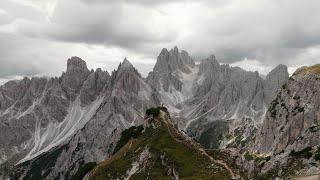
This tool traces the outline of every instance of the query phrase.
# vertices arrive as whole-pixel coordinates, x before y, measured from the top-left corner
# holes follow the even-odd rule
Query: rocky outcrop
[[[281,64],[276,67],[270,72],[268,74],[266,77],[265,82],[265,98],[268,105],[271,101],[276,92],[279,88],[280,87],[287,82],[288,78],[289,78],[288,69],[285,65]]]
[[[320,79],[319,74],[314,73],[302,74],[297,73],[301,70],[298,70],[278,92],[271,103],[261,129],[257,143],[257,152],[277,154],[284,151],[288,151],[293,149],[300,150],[308,146],[312,147],[320,144],[319,138],[320,134],[319,128],[320,126],[320,91],[319,93],[320,85]]]
[[[320,152],[320,143],[319,139],[320,133],[319,117],[320,106],[319,101],[320,77],[319,64],[311,67],[306,67],[298,69],[280,89],[278,89],[269,106],[264,120],[256,136],[255,142],[253,144],[244,155],[243,159],[247,159],[240,164],[250,172],[254,172],[250,174],[253,178],[272,179],[279,178],[292,179],[296,176],[300,177],[311,176],[319,174],[320,170],[316,162],[319,160]]]
[[[62,87],[63,89],[66,93],[68,99],[75,100],[76,96],[78,93],[82,85],[87,78],[90,73],[86,65],[86,62],[81,59],[77,57],[73,57],[69,59],[68,58],[67,67],[67,71],[63,74],[61,78],[62,82]]]
[[[191,68],[195,68],[195,63],[191,57],[190,57],[186,51],[179,52],[178,48],[175,47],[169,51],[164,48],[161,52],[157,59],[155,66],[152,72],[150,72],[147,78],[147,82],[153,86],[153,87],[159,91],[164,90],[162,91],[169,92],[175,91],[182,92],[182,84],[180,76],[182,72],[187,74],[191,73]]]
[[[86,82],[85,80],[81,89],[80,95],[80,99],[81,101],[84,105],[88,105],[94,101],[100,94],[104,89],[106,85],[110,78],[110,76],[108,72],[106,71],[102,71],[101,68],[99,68],[95,70],[97,71],[91,71],[90,75],[87,77]]]
[[[168,73],[172,72],[176,70],[180,70],[185,73],[189,73],[190,71],[189,67],[194,67],[195,65],[195,63],[186,51],[183,51],[179,52],[179,48],[175,47],[169,51],[168,50],[164,48],[161,52],[157,59],[153,72],[158,73]]]

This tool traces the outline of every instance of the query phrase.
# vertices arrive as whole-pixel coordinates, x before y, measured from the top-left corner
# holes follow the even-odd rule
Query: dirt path
[[[175,140],[184,144],[191,144],[195,149],[199,151],[205,156],[213,163],[218,164],[223,167],[229,172],[232,177],[232,179],[243,179],[240,175],[234,172],[224,161],[220,160],[216,160],[205,151],[201,146],[201,145],[192,140],[189,140],[183,135],[173,126],[172,122],[169,122],[168,119],[170,119],[166,114],[165,112],[161,111],[160,112],[159,118],[163,119],[168,129],[170,134]]]

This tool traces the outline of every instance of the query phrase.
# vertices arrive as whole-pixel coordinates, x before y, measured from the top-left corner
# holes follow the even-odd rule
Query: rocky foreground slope
[[[198,144],[175,128],[171,121],[169,114],[165,108],[152,108],[153,112],[146,120],[144,127],[131,128],[126,134],[134,135],[135,138],[127,138],[123,146],[114,155],[98,164],[94,169],[85,176],[93,180],[100,179],[176,179],[241,179],[239,170],[230,168],[224,161],[216,160],[211,156]],[[85,173],[78,171],[76,176]],[[125,140],[123,137],[120,142]]]
[[[269,107],[264,121],[258,134],[252,153],[253,157],[262,159],[269,156],[269,160],[263,164],[260,164],[259,173],[265,177],[270,178],[280,177],[287,178],[291,176],[299,176],[320,175],[320,169],[319,165],[320,155],[320,70],[320,65],[316,65],[309,67],[303,67],[297,70],[282,87],[278,90]]]

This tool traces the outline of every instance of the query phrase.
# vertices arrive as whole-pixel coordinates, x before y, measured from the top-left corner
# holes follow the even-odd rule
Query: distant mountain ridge
[[[255,131],[251,128],[255,128],[261,124],[268,109],[268,105],[271,101],[276,90],[286,83],[289,76],[286,65],[279,65],[272,70],[264,79],[259,76],[258,72],[248,72],[238,67],[231,67],[228,65],[221,65],[213,55],[203,60],[197,66],[185,51],[179,51],[176,47],[171,50],[163,49],[158,57],[154,69],[147,78],[147,82],[158,91],[161,102],[169,107],[171,114],[175,117],[175,121],[180,129],[184,129],[189,135],[193,136],[199,140],[204,132],[209,131],[211,126],[218,121],[228,121],[227,128],[223,128],[227,132],[216,135],[221,137],[217,140],[220,142],[208,142],[214,146],[226,146],[233,143],[230,138],[223,138],[224,134],[234,134],[233,131],[238,128],[247,129],[247,127],[238,127],[243,125],[250,126],[251,129],[245,131]],[[245,121],[251,123],[240,123],[248,118],[254,121]]]
[[[70,58],[67,63],[67,70],[59,78],[25,78],[19,81],[10,81],[0,87],[0,165],[8,170],[0,172],[0,176],[9,173],[12,166],[19,170],[18,176],[25,177],[35,165],[45,156],[55,154],[54,159],[43,171],[40,178],[49,179],[59,178],[68,179],[82,165],[88,162],[99,162],[110,155],[123,130],[134,125],[143,124],[144,113],[147,108],[163,104],[167,106],[177,127],[199,140],[203,134],[208,132],[213,122],[220,121],[232,122],[223,130],[229,133],[238,128],[251,131],[251,127],[261,124],[267,110],[267,104],[271,102],[274,92],[288,80],[287,66],[279,65],[263,80],[257,72],[247,72],[240,68],[227,65],[220,65],[214,56],[210,56],[197,65],[185,50],[180,52],[176,46],[171,50],[163,49],[158,57],[154,70],[144,79],[126,58],[117,69],[110,74],[100,69],[93,71],[88,70],[85,61],[77,57]],[[218,147],[227,145],[223,133],[218,140]],[[217,144],[209,139],[209,144],[216,145]],[[244,121],[249,118],[253,121]]]

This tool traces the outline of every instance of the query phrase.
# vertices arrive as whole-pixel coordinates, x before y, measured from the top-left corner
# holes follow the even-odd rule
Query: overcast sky
[[[143,75],[152,70],[157,56],[164,47],[169,49],[176,45],[181,49],[188,51],[191,56],[198,59],[214,54],[221,63],[228,63],[249,70],[257,70],[262,74],[268,73],[272,68],[281,63],[287,65],[291,71],[300,66],[320,63],[320,0],[303,1],[299,0],[159,0],[19,0],[0,0],[0,83],[23,76],[59,76],[66,68],[66,60],[72,56],[78,56],[85,60],[89,68],[101,67],[110,72],[126,57],[134,64]]]

